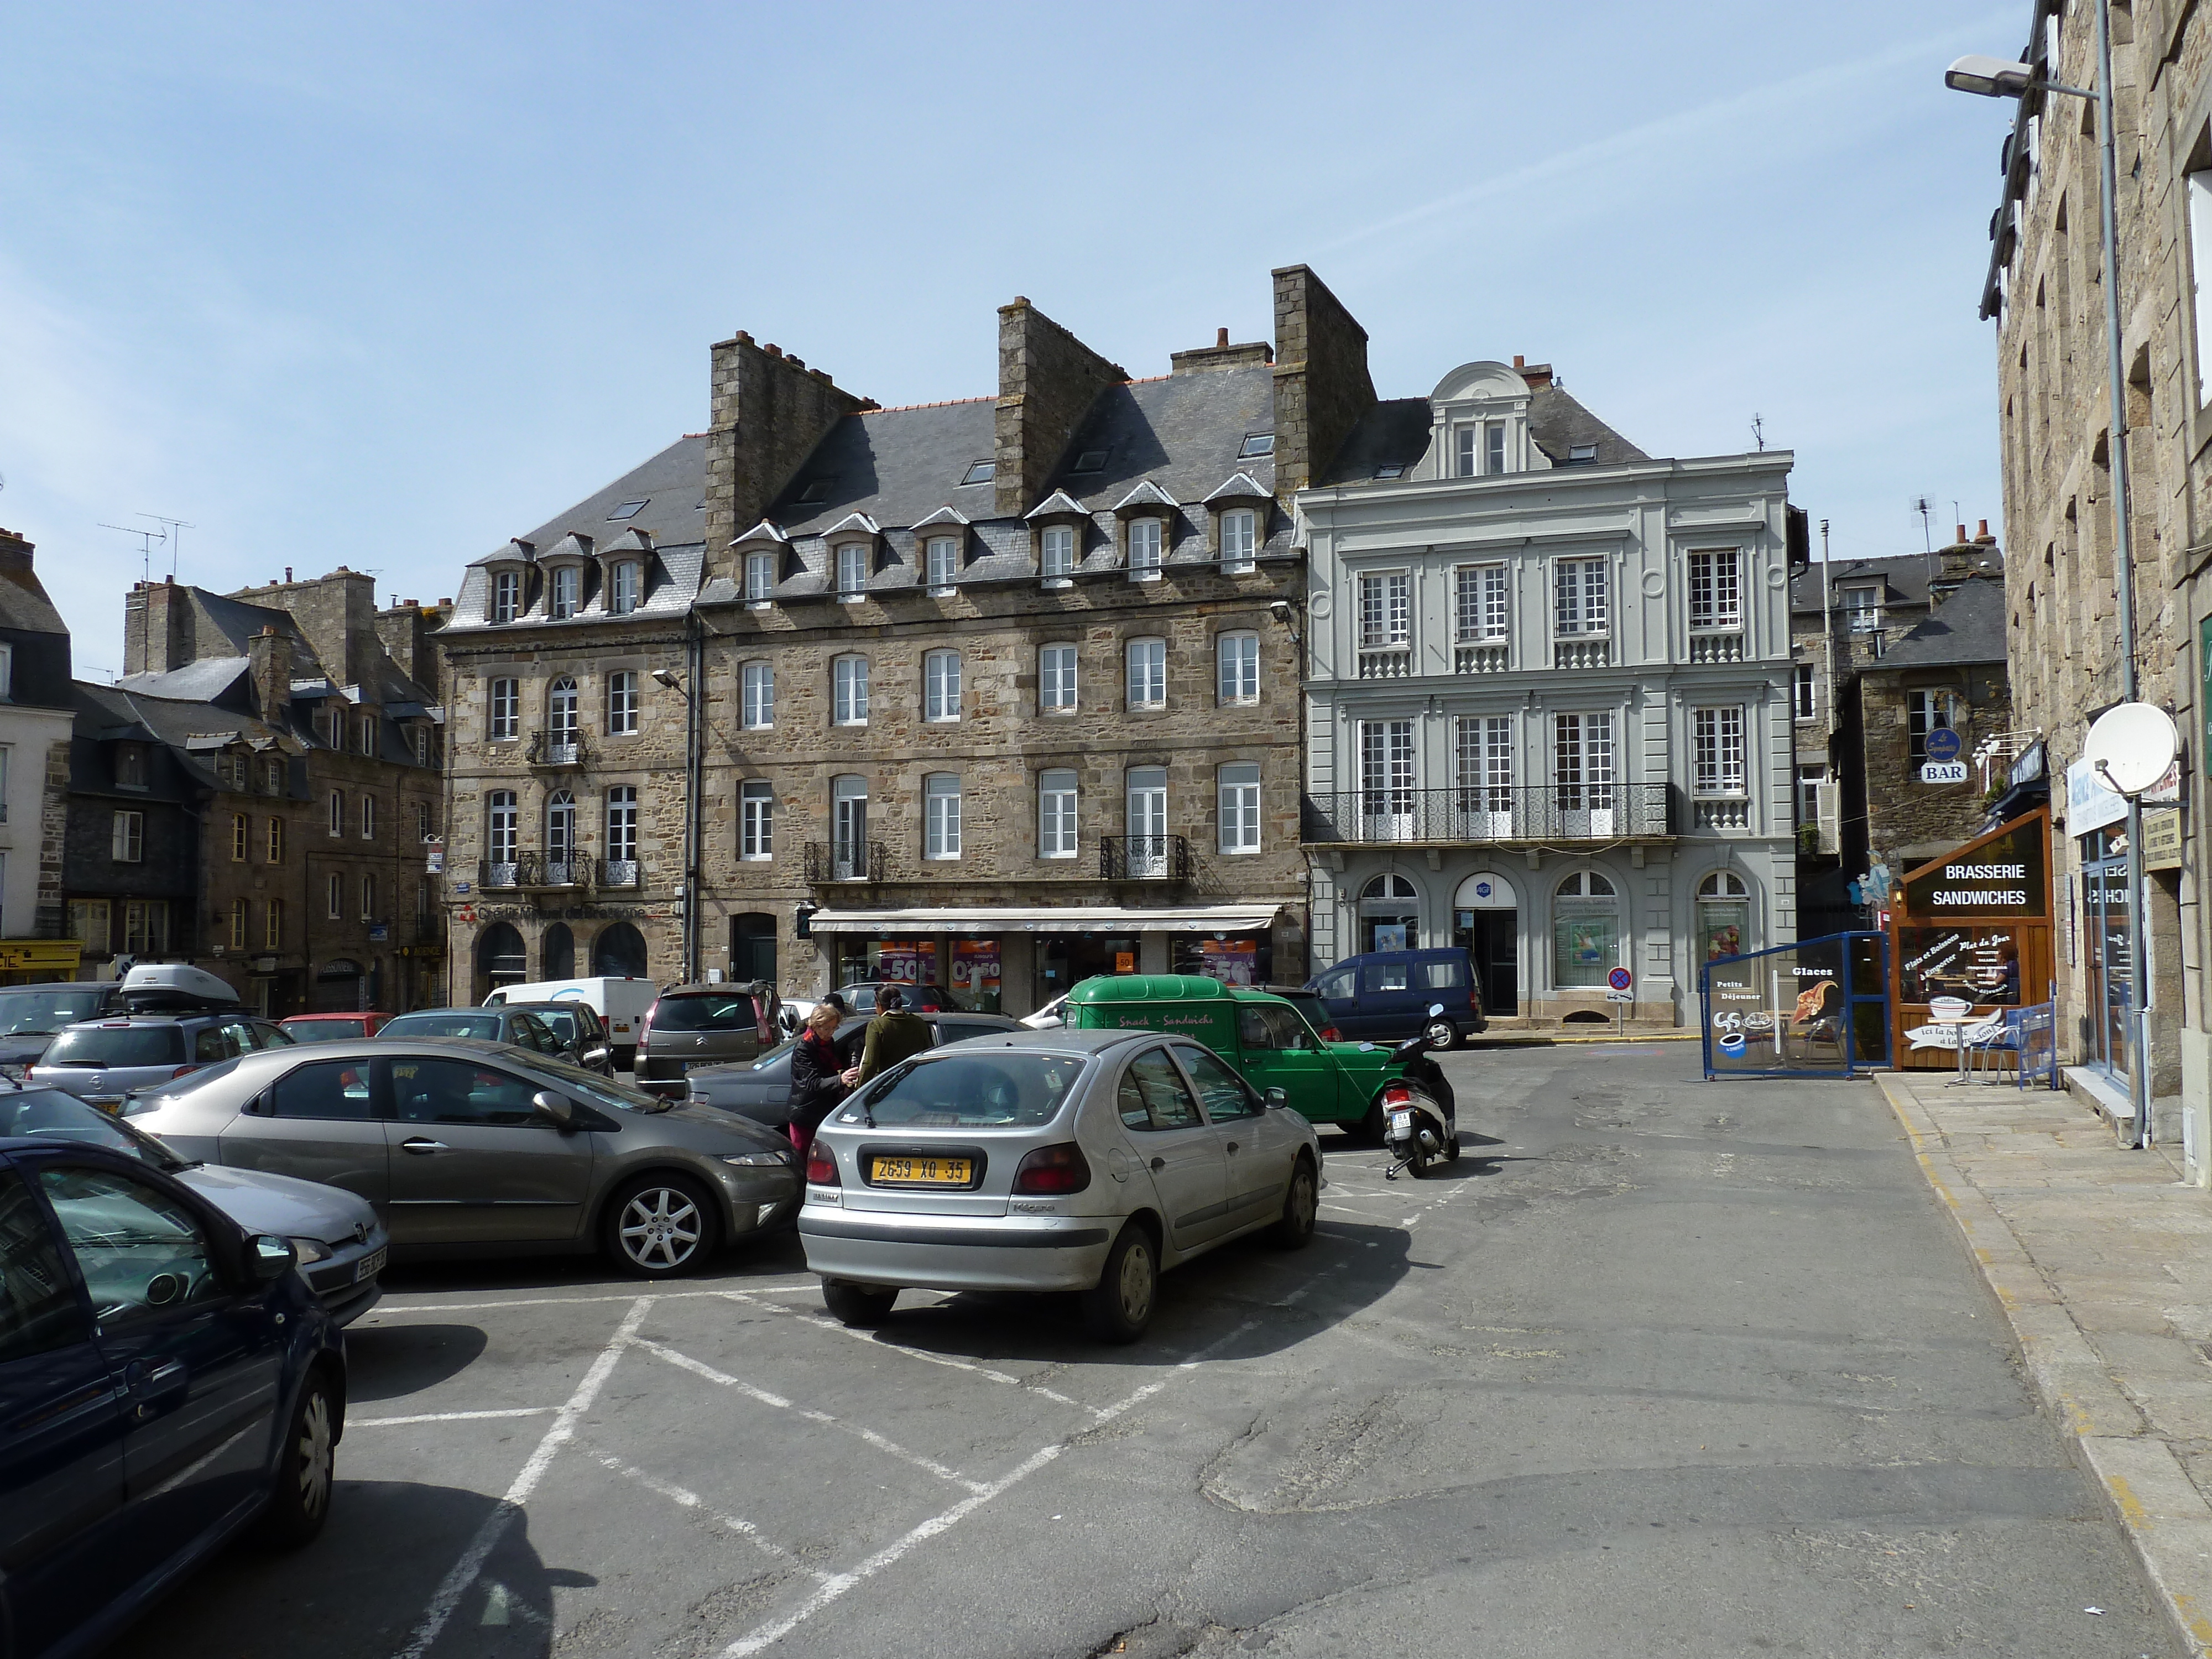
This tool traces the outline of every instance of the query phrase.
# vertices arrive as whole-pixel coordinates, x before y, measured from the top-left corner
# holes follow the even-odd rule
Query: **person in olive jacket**
[[[884,988],[878,996],[878,1013],[868,1026],[855,1086],[864,1084],[905,1059],[932,1048],[936,1037],[927,1020],[905,1011],[905,994],[896,986]]]
[[[804,1152],[811,1144],[818,1125],[848,1093],[858,1068],[841,1068],[834,1039],[848,1010],[843,999],[833,992],[818,1003],[806,1018],[805,1030],[791,1057],[790,1134],[795,1146]]]

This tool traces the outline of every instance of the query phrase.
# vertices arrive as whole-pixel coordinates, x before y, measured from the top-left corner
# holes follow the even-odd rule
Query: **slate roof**
[[[844,416],[836,422],[765,514],[793,537],[823,532],[854,512],[863,513],[879,525],[908,526],[943,506],[952,505],[973,520],[994,514],[993,483],[962,487],[958,482],[974,462],[994,457],[997,400],[986,398],[966,402],[870,411]],[[807,503],[798,499],[823,478],[831,483],[821,501]]]
[[[242,656],[249,648],[249,641],[270,625],[288,638],[294,658],[312,657],[312,648],[288,612],[280,608],[263,606],[218,594],[206,589],[194,588],[190,592],[198,611]]]
[[[1528,416],[1530,436],[1556,466],[1575,465],[1606,466],[1647,461],[1651,458],[1616,432],[1555,383],[1532,391]],[[1591,462],[1571,463],[1572,447],[1595,444],[1597,453]]]
[[[131,693],[184,701],[209,701],[218,697],[249,672],[251,660],[243,655],[201,659],[167,672],[131,674],[116,683],[119,688]]]
[[[2005,661],[2006,658],[2006,598],[2001,580],[1973,574],[1899,641],[1887,650],[1880,662],[1868,665],[1868,672],[1905,668]]]
[[[1931,572],[1941,572],[1935,556],[1925,555],[1904,555],[1834,563],[1826,567],[1833,587],[1838,597],[1844,587],[1866,585],[1870,580],[1881,580],[1886,589],[1885,604],[1926,605]],[[1791,607],[1794,613],[1819,614],[1822,605],[1820,576],[1824,566],[1817,562],[1794,574],[1791,586]]]
[[[1408,474],[1429,452],[1434,409],[1428,398],[1382,400],[1364,417],[1316,482],[1323,487],[1374,482],[1380,470],[1395,465]],[[1528,409],[1529,436],[1555,467],[1620,465],[1649,461],[1651,458],[1609,427],[1559,386],[1533,389]],[[1594,444],[1596,456],[1587,461],[1571,461],[1574,447]]]
[[[0,629],[33,633],[67,635],[69,631],[33,570],[26,567],[20,575],[0,575]]]
[[[671,547],[704,542],[706,437],[696,434],[681,438],[642,464],[520,538],[547,551],[572,531],[591,537],[596,545],[611,541],[629,528],[647,532],[663,552]],[[612,522],[608,516],[616,507],[641,498],[647,504],[635,516]]]

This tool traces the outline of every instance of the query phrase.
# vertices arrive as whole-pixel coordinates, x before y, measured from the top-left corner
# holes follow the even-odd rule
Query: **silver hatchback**
[[[1303,1247],[1315,1228],[1322,1153],[1313,1127],[1273,1091],[1264,1100],[1222,1060],[1198,1042],[1147,1031],[1060,1030],[972,1039],[930,1051],[890,1071],[848,1098],[822,1124],[808,1157],[799,1231],[831,1313],[852,1326],[878,1323],[890,1312],[899,1288],[1079,1292],[1093,1333],[1110,1341],[1136,1340],[1152,1319],[1158,1273],[1237,1237],[1266,1228],[1284,1248]]]

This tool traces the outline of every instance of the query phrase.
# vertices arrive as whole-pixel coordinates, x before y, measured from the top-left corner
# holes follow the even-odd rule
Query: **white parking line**
[[[635,1340],[637,1330],[657,1298],[649,1295],[638,1297],[607,1344],[604,1346],[500,1502],[482,1522],[466,1549],[439,1587],[398,1659],[421,1659],[439,1637],[462,1596],[480,1573],[494,1547],[526,1504],[559,1449],[573,1437],[576,1420],[591,1407],[624,1349]]]
[[[828,1413],[795,1405],[792,1401],[747,1382],[659,1343],[638,1338],[634,1345],[674,1365],[724,1387],[732,1388],[763,1404],[785,1410],[853,1435],[883,1451],[925,1471],[975,1493],[985,1490],[984,1486],[935,1461],[909,1450],[875,1431],[860,1425],[847,1423]]]
[[[388,1314],[440,1314],[556,1305],[586,1305],[593,1304],[627,1303],[635,1299],[635,1292],[620,1294],[538,1297],[481,1302],[455,1302],[416,1304],[380,1303],[370,1317]],[[653,1292],[658,1300],[691,1299],[722,1296],[726,1291],[716,1289]],[[746,1287],[753,1294],[784,1294],[819,1289],[817,1283],[793,1285]]]
[[[790,1314],[815,1327],[926,1362],[966,1371],[1000,1383],[1021,1388],[1042,1398],[1096,1414],[1096,1409],[1053,1389],[1029,1382],[1019,1376],[976,1364],[936,1354],[890,1340],[875,1332],[849,1328],[832,1319],[762,1304],[766,1310]],[[726,1296],[735,1301],[748,1301],[759,1292],[725,1291]]]
[[[558,1408],[550,1407],[471,1410],[414,1414],[379,1418],[348,1418],[345,1425],[348,1429],[396,1426],[447,1422],[517,1418],[550,1414]]]
[[[598,1462],[609,1469],[687,1509],[695,1510],[721,1528],[737,1534],[771,1558],[806,1574],[818,1583],[826,1582],[830,1575],[803,1562],[799,1558],[768,1540],[753,1523],[714,1510],[691,1491],[664,1481],[610,1455],[594,1453]]]

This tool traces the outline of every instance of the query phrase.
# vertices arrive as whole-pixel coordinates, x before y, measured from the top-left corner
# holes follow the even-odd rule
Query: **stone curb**
[[[2165,1438],[2150,1433],[2142,1414],[2125,1395],[1996,1207],[1958,1169],[1946,1150],[1943,1133],[1909,1091],[1889,1073],[1874,1079],[1906,1133],[1924,1174],[1949,1211],[2020,1342],[2026,1366],[2041,1397],[2069,1434],[2160,1597],[2191,1654],[2212,1659],[2212,1510]]]

